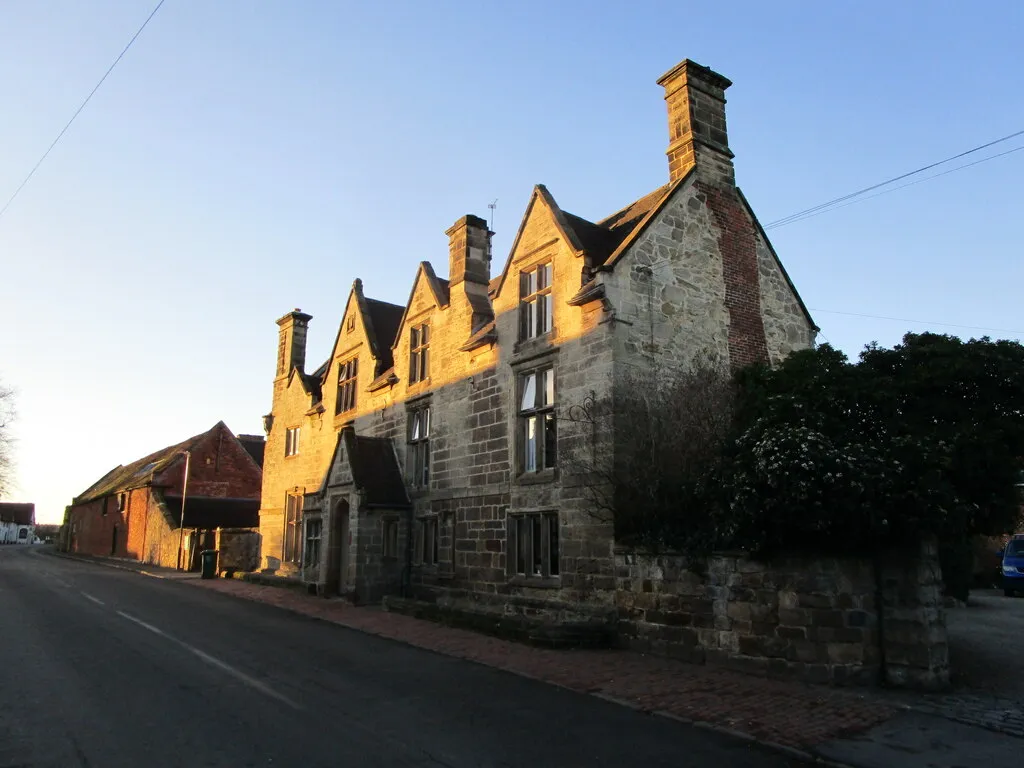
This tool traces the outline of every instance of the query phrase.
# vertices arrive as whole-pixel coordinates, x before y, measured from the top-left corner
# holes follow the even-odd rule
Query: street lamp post
[[[181,510],[179,532],[178,570],[184,570],[183,563],[183,543],[184,525],[185,509],[190,463],[190,451],[182,451],[186,458],[181,502]]]

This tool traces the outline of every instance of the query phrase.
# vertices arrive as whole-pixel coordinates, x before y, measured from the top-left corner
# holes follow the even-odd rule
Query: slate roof
[[[155,474],[165,469],[180,458],[180,452],[190,450],[210,432],[207,431],[176,444],[163,448],[129,464],[116,467],[74,499],[73,503],[77,504],[89,502],[120,491],[143,486],[150,482]]]
[[[167,468],[177,460],[183,460],[182,452],[192,450],[205,438],[220,428],[230,431],[222,420],[206,432],[193,436],[179,443],[163,448],[129,464],[116,467],[78,496],[73,499],[74,504],[86,503],[120,491],[140,487],[151,483],[154,476]]]
[[[185,514],[184,525],[188,528],[211,529],[219,527],[232,528],[254,528],[259,526],[260,500],[191,496],[187,496],[185,502]],[[164,496],[164,501],[176,526],[181,521],[181,496]]]
[[[265,440],[261,435],[251,435],[239,434],[237,437],[242,446],[262,470],[265,449],[266,445]]]
[[[34,517],[35,505],[31,503],[0,502],[0,522],[9,523],[13,523],[19,525],[34,525],[35,520]]]
[[[403,507],[409,506],[409,501],[401,471],[390,439],[356,435],[353,429],[349,428],[342,431],[341,436],[345,443],[346,453],[352,472],[354,485],[365,493],[366,503],[374,506]]]
[[[393,366],[392,353],[392,347],[395,341],[403,315],[406,307],[374,299],[365,298],[367,309],[379,356],[377,362],[378,369],[375,373],[380,373]]]

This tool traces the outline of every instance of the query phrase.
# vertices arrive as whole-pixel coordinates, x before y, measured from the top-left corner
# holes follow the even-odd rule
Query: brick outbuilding
[[[198,550],[213,547],[214,531],[219,528],[257,528],[261,482],[262,438],[246,435],[236,437],[222,421],[208,431],[162,449],[126,465],[116,467],[79,495],[65,511],[63,545],[69,552],[126,558],[174,568],[180,561],[196,568]]]

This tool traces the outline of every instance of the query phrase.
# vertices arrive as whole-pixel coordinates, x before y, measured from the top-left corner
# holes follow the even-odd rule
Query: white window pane
[[[527,304],[527,337],[532,338],[537,335],[537,301],[533,300]]]
[[[537,417],[529,417],[526,421],[525,429],[524,452],[524,471],[536,471],[537,467]]]
[[[552,318],[553,304],[551,295],[549,294],[541,296],[543,324],[542,333],[548,333],[552,328]]]
[[[552,283],[552,264],[548,264],[543,267],[544,273],[544,285],[549,287]]]
[[[521,405],[521,410],[529,410],[534,408],[536,403],[536,375],[532,373],[524,376],[523,387],[523,393]]]
[[[430,431],[430,410],[429,408],[422,411],[422,432],[424,438],[429,437]]]
[[[529,272],[528,281],[528,285],[529,295],[535,293],[538,289],[538,276],[536,271]]]
[[[421,438],[420,426],[420,422],[421,414],[418,412],[414,412],[413,417],[412,432],[411,439],[415,441]]]
[[[543,397],[543,405],[552,405],[555,401],[553,369],[544,370],[542,374],[544,386]]]

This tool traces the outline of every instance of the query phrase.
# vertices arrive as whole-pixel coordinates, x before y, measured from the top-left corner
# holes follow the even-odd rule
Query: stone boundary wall
[[[217,572],[229,571],[248,572],[257,570],[260,554],[260,535],[257,530],[246,528],[217,528],[215,534],[215,548],[218,552]]]
[[[617,549],[617,639],[624,647],[701,663],[716,663],[750,672],[820,682],[868,685],[880,682],[879,624],[876,608],[876,584],[871,559],[848,558],[778,559],[770,563],[758,562],[741,553],[715,554],[701,567],[678,555],[654,555]],[[881,557],[886,683],[894,686],[939,689],[949,685],[948,651],[940,567],[934,542],[923,544],[919,554]]]

